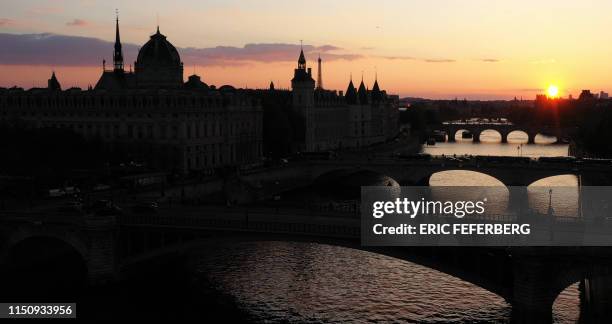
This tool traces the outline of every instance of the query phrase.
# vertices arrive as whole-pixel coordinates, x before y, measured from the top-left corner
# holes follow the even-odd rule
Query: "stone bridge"
[[[438,172],[459,170],[476,172],[488,175],[498,180],[506,186],[527,186],[539,180],[558,175],[577,175],[582,186],[606,185],[612,182],[612,163],[599,165],[580,165],[572,161],[545,162],[536,160],[489,157],[476,157],[466,158],[462,160],[454,158],[433,158],[432,160],[406,159],[381,157],[377,158],[355,160],[349,159],[341,159],[324,161],[293,163],[281,168],[264,172],[254,172],[241,175],[240,180],[251,190],[244,190],[248,200],[264,199],[287,190],[312,184],[319,179],[336,175],[342,173],[348,174],[363,171],[369,171],[392,178],[401,185],[411,186],[413,185],[428,186],[431,176]]]
[[[47,214],[5,215],[0,225],[0,265],[4,271],[13,270],[11,263],[20,247],[30,240],[45,237],[62,244],[82,259],[89,284],[94,285],[116,280],[145,263],[177,253],[189,253],[190,249],[212,242],[272,240],[303,241],[334,245],[379,253],[423,265],[462,279],[499,295],[513,306],[512,318],[514,323],[548,323],[552,321],[552,306],[558,294],[571,284],[581,281],[582,293],[588,302],[582,309],[591,311],[590,316],[609,319],[610,310],[607,306],[612,289],[609,278],[612,273],[612,251],[608,248],[533,248],[365,247],[360,245],[360,220],[353,215],[340,215],[297,210],[283,211],[268,209],[176,207],[156,214],[126,214],[119,216],[95,216],[89,215],[71,216]]]
[[[449,122],[444,124],[438,129],[445,131],[448,136],[448,142],[455,142],[457,132],[464,130],[471,132],[473,137],[473,142],[480,142],[480,136],[483,131],[488,130],[493,130],[498,132],[501,136],[501,143],[507,143],[509,134],[515,131],[522,131],[528,135],[528,144],[535,144],[535,137],[539,134],[551,136],[555,136],[558,142],[571,135],[571,130],[567,129],[562,129],[554,127],[544,126],[523,126],[510,123],[485,123]]]

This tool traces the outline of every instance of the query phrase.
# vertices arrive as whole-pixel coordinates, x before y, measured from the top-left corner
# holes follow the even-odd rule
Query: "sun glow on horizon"
[[[559,96],[559,89],[557,85],[551,84],[547,89],[547,96],[551,98],[555,98]]]

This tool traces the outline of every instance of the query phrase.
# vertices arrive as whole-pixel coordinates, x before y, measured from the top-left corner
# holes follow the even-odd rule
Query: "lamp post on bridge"
[[[519,144],[517,147],[517,156],[522,157],[522,150],[523,144]]]

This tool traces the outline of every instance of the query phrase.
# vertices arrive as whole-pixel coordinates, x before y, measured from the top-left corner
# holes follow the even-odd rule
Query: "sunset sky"
[[[0,5],[0,86],[44,86],[53,69],[64,87],[95,85],[102,68],[102,58],[111,63],[114,32],[115,8],[118,8],[127,66],[134,61],[137,50],[155,30],[158,15],[160,29],[179,50],[185,65],[185,77],[196,71],[208,84],[259,87],[267,86],[272,79],[280,87],[288,87],[299,52],[300,39],[304,41],[309,66],[316,72],[315,61],[319,52],[324,62],[324,86],[329,89],[345,90],[351,73],[356,80],[361,80],[362,71],[366,82],[371,88],[376,70],[382,88],[399,95],[435,98],[510,99],[516,96],[531,99],[552,84],[558,85],[561,96],[577,95],[581,89],[612,91],[612,1],[444,0],[427,1],[407,0],[312,0],[308,1],[264,0],[178,0],[170,1],[88,0],[4,1]]]

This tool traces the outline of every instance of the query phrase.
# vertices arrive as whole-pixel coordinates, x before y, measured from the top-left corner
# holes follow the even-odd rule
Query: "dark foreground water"
[[[265,323],[356,323],[379,322],[434,323],[504,323],[510,320],[511,307],[500,297],[474,285],[437,271],[413,263],[355,249],[308,243],[284,242],[244,242],[230,245],[212,246],[200,249],[195,265],[198,276],[215,285],[215,289],[233,297],[238,309],[248,315],[250,320]],[[556,323],[574,323],[579,317],[579,292],[577,283],[565,290],[555,302],[554,315]]]

